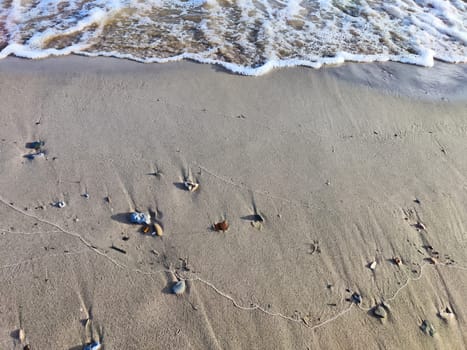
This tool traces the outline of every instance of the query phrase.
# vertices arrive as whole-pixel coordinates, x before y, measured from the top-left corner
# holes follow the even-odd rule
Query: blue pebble
[[[130,214],[130,221],[131,223],[142,224],[149,224],[150,221],[148,215],[144,213],[136,212],[134,212]]]
[[[83,350],[99,350],[101,348],[101,344],[100,343],[96,341],[97,342],[93,342],[84,346]]]

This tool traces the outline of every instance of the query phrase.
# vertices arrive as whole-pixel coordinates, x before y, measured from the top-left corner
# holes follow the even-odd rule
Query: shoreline
[[[50,69],[47,67],[56,64],[50,72],[67,72],[69,65],[78,65],[79,71],[93,69],[105,72],[126,71],[156,72],[162,70],[170,71],[174,69],[200,69],[204,72],[205,68],[196,68],[196,66],[209,67],[209,70],[249,79],[260,79],[267,76],[295,70],[299,70],[311,77],[316,73],[319,77],[329,75],[334,78],[357,86],[361,86],[399,97],[433,101],[447,101],[458,102],[467,99],[467,64],[459,63],[460,64],[446,63],[436,59],[434,67],[425,67],[392,61],[363,63],[359,62],[347,62],[337,65],[327,65],[317,68],[299,66],[276,69],[262,76],[246,76],[229,71],[225,67],[215,64],[202,63],[190,60],[182,60],[177,62],[159,63],[143,63],[123,58],[105,57],[101,56],[93,57],[75,54],[65,56],[53,57],[33,60],[28,58],[10,57],[0,60],[0,69],[17,69],[21,71],[25,69]],[[23,67],[25,61],[31,67]]]
[[[219,72],[216,67],[188,62],[158,65],[148,65],[116,59],[73,56],[35,61],[11,58],[0,62],[0,97],[3,102],[0,136],[0,214],[4,219],[0,237],[0,313],[0,345],[7,349],[23,349],[16,332],[22,328],[32,349],[79,349],[90,340],[100,340],[106,349],[350,348],[461,349],[465,342],[467,270],[466,237],[467,208],[465,90],[443,96],[454,87],[449,80],[439,88],[415,66],[411,77],[400,64],[368,64],[320,69],[296,68],[279,70],[257,78]],[[149,236],[127,221],[130,211],[152,211],[165,232],[162,237]],[[43,139],[45,155],[31,160],[23,157],[31,152],[24,144]],[[171,295],[174,274],[187,281],[187,291],[181,296]],[[193,194],[180,185],[189,176],[201,185]],[[231,226],[226,232],[212,231],[212,225],[226,218]],[[368,77],[378,77],[383,69],[394,76],[368,86]],[[385,318],[374,317],[373,309],[386,300]],[[425,319],[437,329],[433,337],[420,329]],[[360,304],[351,301],[355,292],[363,298]],[[59,200],[67,204],[62,208],[51,205]],[[260,225],[250,218],[261,215]]]

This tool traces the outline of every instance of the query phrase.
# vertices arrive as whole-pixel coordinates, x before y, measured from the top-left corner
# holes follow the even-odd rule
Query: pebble
[[[27,157],[25,158],[32,160],[38,157],[45,157],[45,153],[43,152],[35,152],[37,153],[28,154],[23,157]]]
[[[448,321],[453,318],[454,318],[454,315],[450,308],[448,306],[445,310],[439,311],[438,316],[442,319],[447,322]]]
[[[35,141],[26,143],[26,148],[31,149],[33,149],[37,151],[41,149],[45,144],[45,141],[38,140],[40,141]]]
[[[356,304],[360,304],[362,302],[362,298],[360,294],[356,292],[355,291],[352,295],[352,301],[356,303]]]
[[[191,192],[194,192],[199,188],[199,184],[188,180],[184,182],[184,185],[187,190]]]
[[[228,222],[225,220],[221,222],[219,222],[214,224],[214,230],[219,231],[220,231],[224,232],[228,230],[229,226]]]
[[[19,329],[18,333],[18,337],[21,343],[24,343],[26,338],[24,329]]]
[[[186,289],[186,284],[184,280],[181,280],[177,282],[172,286],[172,292],[177,295],[180,295],[184,293]]]
[[[154,231],[155,235],[159,236],[163,236],[163,230],[161,226],[157,223],[155,223],[154,226]]]
[[[371,270],[375,270],[377,264],[376,261],[373,261],[369,266],[369,267]]]
[[[97,342],[93,342],[84,346],[83,350],[97,350],[101,349],[101,345],[100,343],[96,341]]]
[[[54,203],[54,207],[55,206],[59,208],[64,208],[66,205],[67,204],[63,201],[58,201]]]
[[[387,314],[387,313],[383,306],[381,305],[379,305],[374,308],[373,312],[376,317],[382,318],[386,318]]]
[[[426,230],[426,226],[421,222],[417,222],[415,225],[415,227],[419,230]]]
[[[430,321],[426,320],[425,319],[422,323],[422,324],[420,327],[423,332],[428,335],[433,336],[436,332],[435,328],[434,327]]]
[[[151,220],[149,215],[146,213],[136,212],[132,212],[130,215],[130,222],[132,223],[141,224],[145,224],[149,225]]]

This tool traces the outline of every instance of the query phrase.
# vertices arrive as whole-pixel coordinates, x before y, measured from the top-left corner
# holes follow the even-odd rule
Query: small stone
[[[414,226],[419,230],[426,230],[426,226],[421,222],[417,222]]]
[[[214,230],[216,231],[220,231],[224,232],[228,230],[229,226],[228,222],[226,220],[222,220],[224,221],[216,223],[213,226]]]
[[[89,197],[91,196],[87,193],[84,193],[82,196],[87,199],[91,198]]]
[[[22,329],[19,329],[18,334],[18,338],[22,344],[23,343],[24,343],[26,339],[25,333],[24,329],[20,328]]]
[[[34,153],[32,153],[24,155],[24,157],[30,160],[32,160],[39,157],[45,157],[45,153],[41,151]]]
[[[402,263],[401,259],[398,257],[393,257],[393,261],[396,265],[400,266]]]
[[[445,307],[447,308],[438,312],[438,316],[446,322],[454,318],[454,314],[450,308],[449,307]]]
[[[373,261],[369,266],[370,269],[374,271],[376,269],[376,265],[377,265],[376,261]]]
[[[438,314],[438,315],[443,321],[447,322],[451,319],[453,318],[453,314],[450,314],[443,311],[440,311]]]
[[[199,188],[199,184],[188,180],[184,182],[184,184],[185,188],[190,192],[194,192]]]
[[[96,342],[89,343],[84,346],[83,350],[97,350],[101,349],[101,345],[98,341],[94,341]]]
[[[63,201],[58,201],[54,203],[54,207],[55,206],[59,208],[64,208],[66,205],[67,204]]]
[[[356,292],[353,293],[351,298],[354,303],[359,304],[362,302],[362,298],[360,294]]]
[[[149,225],[151,221],[150,216],[146,213],[136,212],[134,212],[130,214],[130,222],[132,223],[141,224],[145,224]]]
[[[374,308],[373,313],[376,317],[382,318],[386,318],[387,314],[387,313],[383,306],[381,305],[379,305]]]
[[[25,147],[29,149],[33,149],[37,151],[41,149],[45,144],[45,142],[40,140],[39,141],[35,141],[26,143]]]
[[[157,223],[156,223],[152,226],[154,226],[154,234],[160,237],[161,236],[163,236],[163,230],[161,226]]]
[[[186,284],[184,280],[181,280],[177,282],[172,286],[172,292],[177,295],[180,295],[184,293],[186,289]]]
[[[428,335],[433,336],[436,332],[435,328],[434,327],[430,321],[426,320],[425,319],[422,323],[422,324],[420,327],[423,332]]]

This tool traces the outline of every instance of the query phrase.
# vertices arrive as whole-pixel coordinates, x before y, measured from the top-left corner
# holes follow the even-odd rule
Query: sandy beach
[[[84,344],[99,340],[103,349],[467,349],[467,70],[465,65],[438,64],[430,69],[394,63],[376,64],[350,64],[316,70],[304,68],[282,69],[257,78],[231,74],[217,67],[188,62],[146,65],[123,60],[72,56],[33,61],[10,58],[0,61],[1,128],[0,146],[0,349],[82,349]],[[131,211],[151,212],[164,231],[162,237],[150,235],[129,221]],[[25,146],[32,141],[44,141],[43,155],[31,157],[36,151]],[[176,279],[186,281],[186,291],[178,296],[171,292]],[[187,178],[200,185],[196,192],[187,191],[183,184]],[[226,232],[213,230],[213,224],[226,220],[230,225]]]

